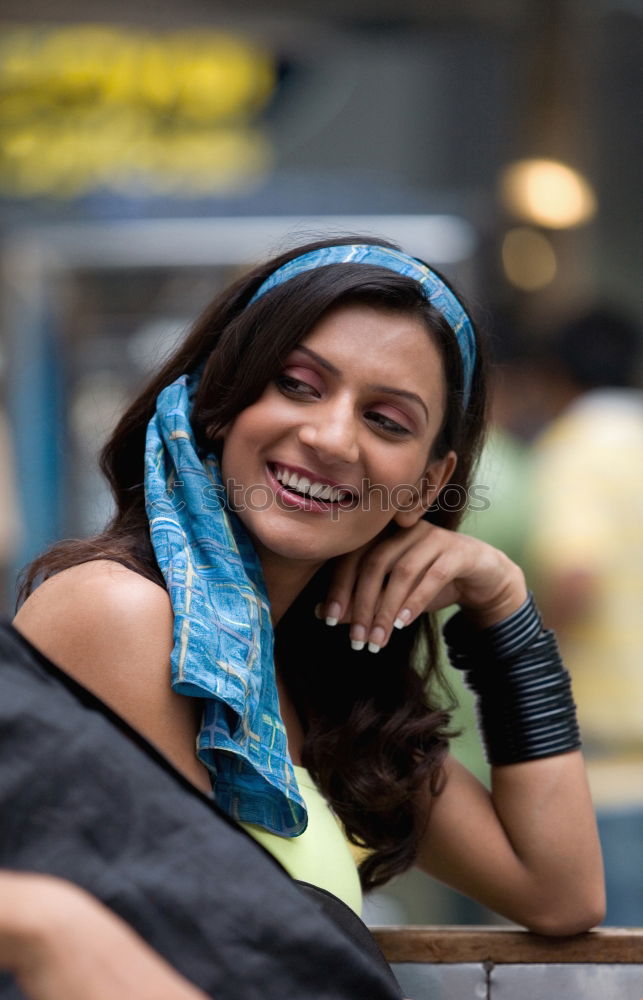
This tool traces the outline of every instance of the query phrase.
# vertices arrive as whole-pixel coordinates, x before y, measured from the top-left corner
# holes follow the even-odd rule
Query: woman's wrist
[[[59,942],[64,935],[65,926],[72,926],[75,920],[81,921],[84,892],[73,884],[52,876],[36,873],[2,870],[0,874],[0,967],[19,974],[40,961],[54,940]]]
[[[513,764],[576,750],[581,744],[569,675],[563,666],[553,632],[543,629],[542,620],[530,594],[524,604],[505,620],[483,629],[478,629],[460,612],[446,624],[444,633],[451,662],[454,667],[464,672],[467,685],[477,696],[478,718],[488,761],[495,765]]]
[[[482,626],[479,619],[474,619],[465,608],[458,612],[449,619],[444,627],[443,632],[451,662],[462,670],[471,669],[475,663],[484,660],[502,660],[512,656],[528,645],[543,632],[543,622],[530,591],[526,591],[522,601],[505,616]]]
[[[24,872],[0,871],[0,967],[16,973],[30,963],[41,946],[40,939],[43,932],[43,922],[41,916],[41,891],[47,881],[46,877]]]
[[[507,558],[508,567],[502,586],[492,599],[482,605],[462,607],[463,614],[476,629],[486,629],[503,622],[518,610],[524,604],[528,597],[528,591],[524,575],[521,569]]]

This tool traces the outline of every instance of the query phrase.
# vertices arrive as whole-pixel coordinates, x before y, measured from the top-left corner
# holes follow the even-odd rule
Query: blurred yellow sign
[[[76,197],[101,188],[130,193],[163,193],[186,197],[229,192],[249,185],[266,171],[271,161],[271,145],[256,119],[274,92],[276,81],[274,61],[268,53],[241,39],[205,28],[159,35],[117,27],[78,25],[62,27],[17,27],[4,30],[0,39],[0,190],[6,195]]]

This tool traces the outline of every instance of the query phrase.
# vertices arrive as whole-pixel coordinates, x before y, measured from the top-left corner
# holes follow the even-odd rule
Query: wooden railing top
[[[501,927],[461,926],[407,926],[370,928],[389,962],[441,963],[490,962],[497,964],[530,963],[643,963],[643,928],[610,928],[600,929],[572,937],[558,938],[537,935],[526,931]]]

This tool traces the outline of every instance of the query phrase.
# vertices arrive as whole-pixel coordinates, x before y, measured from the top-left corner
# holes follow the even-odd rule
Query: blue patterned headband
[[[346,244],[314,250],[292,259],[273,272],[256,291],[249,304],[253,303],[273,288],[306,271],[337,263],[360,263],[382,267],[418,281],[427,300],[441,313],[452,329],[459,347],[463,372],[463,387],[464,407],[468,405],[476,359],[476,342],[471,320],[454,294],[442,280],[426,265],[400,251],[388,247],[371,244]]]

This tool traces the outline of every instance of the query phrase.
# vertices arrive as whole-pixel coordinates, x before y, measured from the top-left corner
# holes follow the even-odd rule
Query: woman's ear
[[[436,501],[442,488],[450,481],[457,464],[457,454],[453,451],[449,451],[445,456],[430,463],[422,478],[409,493],[409,505],[397,510],[393,520],[401,527],[406,528],[413,527]]]

